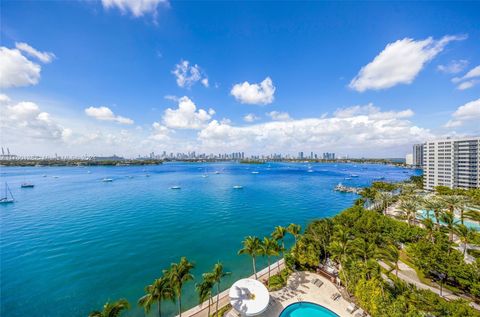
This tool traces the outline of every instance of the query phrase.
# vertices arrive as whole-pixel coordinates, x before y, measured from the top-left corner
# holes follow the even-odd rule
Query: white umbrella
[[[268,290],[261,282],[253,279],[241,279],[234,283],[230,289],[229,294],[231,305],[241,314],[245,316],[255,316],[264,312],[268,306],[270,298]]]

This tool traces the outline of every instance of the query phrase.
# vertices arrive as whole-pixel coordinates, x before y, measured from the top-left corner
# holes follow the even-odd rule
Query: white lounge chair
[[[354,303],[350,303],[346,310],[348,310],[346,311],[352,314],[357,308],[357,307]]]

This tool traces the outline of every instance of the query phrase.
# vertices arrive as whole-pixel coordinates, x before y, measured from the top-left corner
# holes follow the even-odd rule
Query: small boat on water
[[[359,177],[359,175],[354,174],[350,174],[350,177],[355,178]]]
[[[102,182],[113,182],[113,179],[111,178],[104,178],[103,177]]]
[[[33,188],[34,186],[34,184],[32,183],[25,182],[21,184],[21,188]]]
[[[259,174],[259,172],[257,171],[253,171],[250,173],[255,174]]]
[[[311,169],[310,169],[306,171],[309,173],[311,173],[315,171]]]
[[[233,189],[243,189],[243,186],[239,185],[235,185],[234,187],[233,185]]]
[[[353,178],[349,177],[346,177],[343,179],[347,180],[351,180]]]
[[[5,195],[2,197],[0,197],[0,204],[5,204],[14,203],[15,201],[15,200],[12,193],[11,192],[10,188],[8,186],[7,182],[5,182]],[[9,195],[10,193],[10,197],[9,199]]]
[[[43,174],[42,177],[47,177],[47,175],[45,174]]]
[[[53,176],[53,178],[59,178],[59,176]]]
[[[173,186],[171,186],[170,189],[177,190],[181,189],[181,186],[177,185]]]
[[[220,172],[218,171],[213,172],[216,174],[220,174]]]

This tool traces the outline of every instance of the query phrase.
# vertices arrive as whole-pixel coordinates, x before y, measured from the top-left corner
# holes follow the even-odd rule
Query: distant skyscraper
[[[327,152],[323,153],[323,159],[326,160],[335,160],[335,153],[334,153]]]
[[[480,155],[480,137],[471,137],[473,138],[451,139],[445,139],[430,141],[426,142],[423,147],[424,185],[425,189],[433,190],[437,186],[446,186],[450,188],[480,188],[480,169],[479,165]]]
[[[304,157],[304,153],[303,152],[299,152],[298,154],[298,158],[301,159],[305,158]]]
[[[413,160],[412,165],[416,166],[417,167],[421,167],[423,166],[424,146],[423,144],[414,144],[413,147]]]

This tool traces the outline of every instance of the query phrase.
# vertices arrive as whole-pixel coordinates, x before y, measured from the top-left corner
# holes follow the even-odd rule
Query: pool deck
[[[329,309],[341,317],[354,316],[361,310],[359,308],[352,313],[349,313],[346,308],[351,304],[341,296],[336,300],[331,299],[332,295],[339,292],[335,285],[323,276],[310,272],[296,272],[291,275],[288,282],[287,287],[275,292],[271,292],[271,302],[270,306],[262,316],[267,317],[278,317],[283,310],[284,309],[291,304],[302,301],[305,301],[321,305]],[[323,284],[320,288],[313,284],[314,279],[322,280]]]

